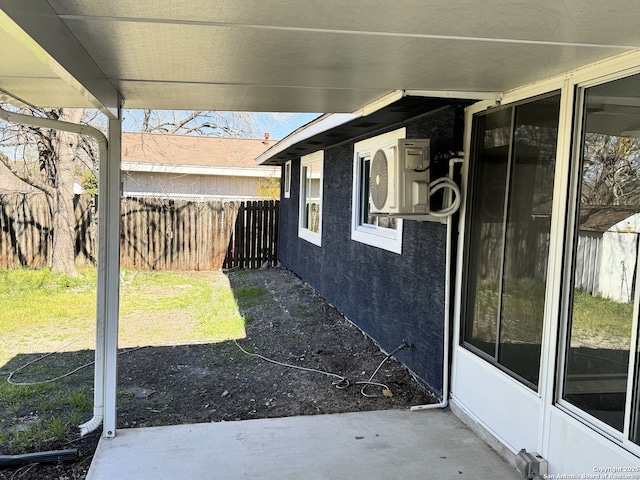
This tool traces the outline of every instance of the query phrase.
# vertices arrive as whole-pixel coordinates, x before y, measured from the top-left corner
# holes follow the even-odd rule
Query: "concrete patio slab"
[[[294,417],[120,430],[114,439],[101,438],[86,480],[138,480],[269,479],[332,479],[341,480],[355,478],[378,479],[474,479],[513,480],[521,478],[515,470],[450,412],[435,410],[413,412],[405,410],[380,411]]]

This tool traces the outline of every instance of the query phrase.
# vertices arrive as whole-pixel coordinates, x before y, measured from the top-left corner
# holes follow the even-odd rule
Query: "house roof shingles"
[[[627,218],[635,214],[640,212],[640,206],[634,205],[603,205],[593,206],[581,205],[580,210],[579,229],[583,231],[605,232],[618,223]]]
[[[163,164],[168,165],[210,166],[235,168],[242,167],[257,167],[256,158],[270,147],[269,143],[261,139],[255,139],[172,135],[140,133],[122,133],[122,162]]]

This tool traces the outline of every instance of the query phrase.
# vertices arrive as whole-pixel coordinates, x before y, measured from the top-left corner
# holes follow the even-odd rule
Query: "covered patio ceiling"
[[[351,113],[395,90],[425,91],[432,96],[454,96],[458,98],[494,98],[495,94],[616,55],[640,48],[636,1],[562,0],[487,0],[480,2],[465,0],[430,1],[418,0],[347,2],[340,0],[309,2],[246,0],[193,1],[179,0],[0,0],[0,99],[39,106],[97,107],[114,118],[120,97],[128,108]]]

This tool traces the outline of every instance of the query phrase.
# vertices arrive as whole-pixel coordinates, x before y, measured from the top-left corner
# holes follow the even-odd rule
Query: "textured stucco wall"
[[[324,168],[322,246],[318,247],[297,237],[300,160],[292,162],[291,198],[281,200],[280,215],[279,257],[283,265],[297,274],[333,305],[374,339],[387,351],[391,351],[406,338],[413,346],[397,354],[398,359],[411,369],[424,385],[435,394],[442,395],[444,297],[446,226],[440,223],[405,221],[401,255],[353,241],[350,237],[352,190],[352,166],[355,142],[367,137],[360,137],[351,142],[325,150]],[[462,142],[462,108],[453,106],[436,111],[407,123],[407,138],[431,138],[432,167],[436,174],[447,172],[449,151],[458,151]],[[395,124],[390,130],[400,127]]]

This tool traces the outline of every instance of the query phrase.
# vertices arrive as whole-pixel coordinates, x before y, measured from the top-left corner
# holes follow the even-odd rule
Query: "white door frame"
[[[558,364],[558,350],[563,347],[565,333],[561,302],[570,287],[563,283],[566,260],[564,254],[566,234],[572,227],[572,215],[567,216],[566,207],[570,192],[568,188],[572,164],[580,153],[571,150],[578,144],[580,132],[574,125],[580,112],[576,107],[576,92],[580,89],[640,72],[640,51],[622,55],[594,65],[506,93],[502,97],[500,104],[506,105],[557,90],[561,90],[561,101],[552,212],[539,385],[536,393],[505,373],[461,346],[461,324],[466,215],[466,201],[461,209],[455,287],[451,401],[453,410],[461,411],[514,455],[521,448],[537,451],[550,460],[550,473],[582,473],[564,470],[577,467],[582,460],[578,456],[597,460],[618,462],[615,466],[637,465],[640,451],[636,446],[621,448],[583,419],[557,404],[557,387],[562,371],[562,363]],[[469,156],[471,147],[473,116],[496,104],[492,102],[480,102],[469,107],[466,112],[464,141],[465,159],[462,172],[462,190],[465,200],[468,194]],[[506,409],[490,398],[497,393],[518,405]],[[565,461],[560,459],[558,449],[564,449]],[[561,439],[572,439],[577,436],[579,445]],[[590,465],[584,473],[594,473]]]

